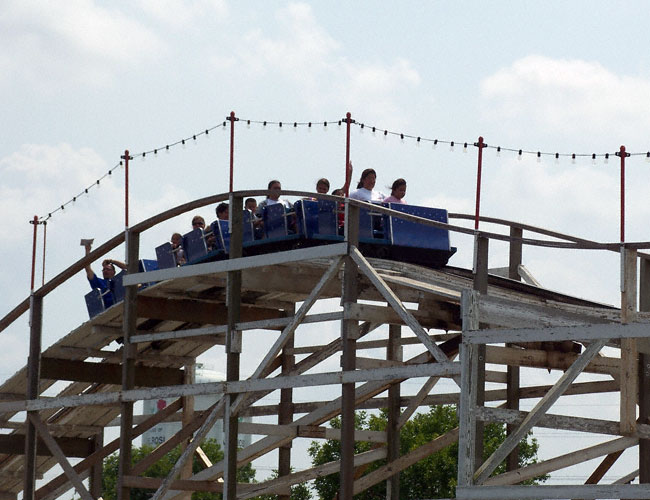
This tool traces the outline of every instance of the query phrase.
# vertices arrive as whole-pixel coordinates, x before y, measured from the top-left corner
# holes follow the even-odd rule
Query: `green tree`
[[[457,481],[457,465],[458,447],[455,443],[400,472],[400,499],[425,498],[454,498]],[[404,455],[456,427],[458,422],[455,406],[447,405],[431,406],[429,412],[416,415],[403,426],[400,432],[400,454]],[[313,442],[308,450],[314,466],[334,461],[340,460],[340,442],[336,440],[329,440],[323,443]],[[484,430],[484,459],[493,453],[506,437],[505,426],[498,424],[487,424]],[[387,423],[387,415],[385,411],[370,415],[362,411],[355,414],[355,425],[356,429],[385,430]],[[315,479],[315,488],[322,500],[332,500],[339,489],[339,474]],[[529,435],[519,445],[519,465],[523,466],[537,462],[538,441]],[[354,497],[361,500],[386,499],[385,480]],[[355,453],[371,450],[373,444],[365,442],[355,442]],[[385,461],[377,461],[367,468],[365,474],[385,464]],[[337,417],[329,422],[333,428],[340,428],[341,418]],[[523,483],[531,484],[546,480],[548,476],[543,476]],[[505,463],[501,463],[495,473],[505,472]]]
[[[103,464],[102,487],[104,500],[115,500],[117,496],[116,492],[118,472],[119,454],[113,454],[105,459]],[[163,478],[167,476],[182,453],[180,447],[176,447],[144,472],[145,477]],[[213,438],[202,442],[201,447],[211,461],[215,463],[223,459],[224,455],[219,444]],[[255,471],[249,463],[238,470],[237,477],[238,482],[254,482]],[[132,464],[137,463],[154,450],[151,446],[144,445],[140,447],[132,447]],[[130,500],[148,500],[153,494],[152,490],[133,488],[131,492]],[[192,500],[221,500],[222,495],[208,492],[195,492],[192,496]],[[196,474],[204,468],[198,458],[194,455],[192,469]]]

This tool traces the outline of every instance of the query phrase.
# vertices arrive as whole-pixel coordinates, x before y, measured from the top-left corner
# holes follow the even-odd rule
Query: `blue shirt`
[[[100,290],[105,308],[108,308],[113,305],[114,301],[112,291],[111,280],[107,280],[97,277],[97,275],[93,273],[93,278],[88,280],[92,289],[98,289]]]

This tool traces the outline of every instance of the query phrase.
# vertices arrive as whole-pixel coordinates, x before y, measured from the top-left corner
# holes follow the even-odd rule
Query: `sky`
[[[0,238],[2,242],[1,317],[29,295],[33,216],[47,220],[46,281],[82,256],[81,237],[103,242],[124,229],[124,170],[115,168],[127,148],[135,157],[130,166],[130,221],[134,223],[185,201],[228,191],[229,133],[221,124],[232,110],[242,119],[235,124],[234,189],[263,189],[271,178],[281,179],[284,189],[313,190],[317,179],[326,176],[335,187],[344,184],[345,128],[336,124],[348,111],[352,114],[351,151],[355,182],[364,167],[377,170],[377,186],[385,191],[398,176],[407,179],[407,202],[472,214],[475,205],[477,150],[472,145],[481,135],[491,148],[484,150],[481,214],[522,222],[603,242],[620,241],[620,162],[614,155],[622,144],[634,155],[626,160],[626,241],[647,241],[649,169],[645,154],[650,148],[650,36],[647,3],[639,1],[495,1],[313,2],[199,0],[65,1],[4,0],[0,18],[0,92],[3,97],[0,142]],[[613,253],[525,248],[524,264],[545,287],[612,304],[619,302],[618,257]],[[44,346],[49,345],[87,319],[83,298],[88,286],[82,272],[45,300]],[[5,355],[0,378],[5,379],[26,363],[29,321],[26,314],[1,334]],[[173,232],[190,230],[190,215],[170,221],[145,234],[141,246],[145,258]],[[453,234],[452,243],[460,249],[450,264],[471,268],[472,240]],[[490,245],[490,266],[507,266],[506,244]],[[39,226],[36,283],[41,281],[43,232]],[[535,154],[518,155],[505,149],[543,152],[540,162]],[[371,131],[372,126],[414,138]],[[290,127],[293,122],[313,122],[313,127]],[[212,219],[211,206],[197,212]],[[185,137],[188,143],[163,149]],[[121,258],[122,247],[112,257]]]

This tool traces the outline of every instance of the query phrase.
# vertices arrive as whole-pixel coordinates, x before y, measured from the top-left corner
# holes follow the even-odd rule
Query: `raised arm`
[[[90,263],[84,267],[88,280],[92,280],[95,275],[91,268]],[[91,245],[90,241],[86,241],[84,245],[85,249],[85,255],[87,256],[91,251]]]
[[[344,186],[341,188],[345,195],[346,196],[348,196],[349,192],[349,188],[351,181],[353,170],[352,162],[350,161],[349,160],[346,170],[346,177]]]

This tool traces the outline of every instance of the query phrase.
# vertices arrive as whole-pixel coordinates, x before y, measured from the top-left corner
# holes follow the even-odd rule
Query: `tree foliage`
[[[116,492],[119,460],[119,454],[113,454],[106,458],[103,463],[102,490],[104,500],[114,500],[118,497]],[[176,447],[148,469],[143,475],[147,477],[162,478],[167,476],[181,455],[181,447]],[[224,455],[219,444],[213,438],[202,442],[201,447],[208,457],[214,463],[221,461]],[[255,471],[249,463],[238,470],[237,477],[238,482],[254,482]],[[154,450],[152,446],[144,445],[140,447],[132,447],[132,464],[137,463]],[[130,500],[148,500],[153,494],[152,490],[132,488]],[[192,496],[192,500],[221,500],[222,494],[203,492],[195,492]],[[204,467],[198,458],[194,455],[192,470],[194,474],[200,472]]]
[[[454,498],[457,481],[457,467],[458,445],[455,443],[400,472],[400,499],[427,498]],[[430,407],[429,412],[416,415],[403,426],[400,432],[400,454],[404,455],[457,427],[458,421],[455,406],[442,405]],[[308,450],[314,466],[340,460],[340,441],[329,440],[323,443],[313,442]],[[355,427],[360,430],[385,431],[387,424],[387,412],[369,415],[362,411],[355,414]],[[498,424],[487,424],[484,430],[484,459],[492,454],[506,437],[505,426]],[[339,488],[339,474],[333,474],[315,480],[315,488],[322,500],[330,500],[334,498]],[[538,441],[529,435],[519,445],[519,465],[523,466],[537,462]],[[354,497],[361,500],[386,499],[385,480]],[[355,442],[355,454],[370,450],[374,444],[366,442]],[[385,460],[372,463],[363,473],[370,472],[386,464]],[[341,421],[338,417],[329,422],[333,428],[340,428]],[[524,483],[529,484],[545,480],[547,475]],[[505,463],[501,463],[495,473],[505,472]]]

